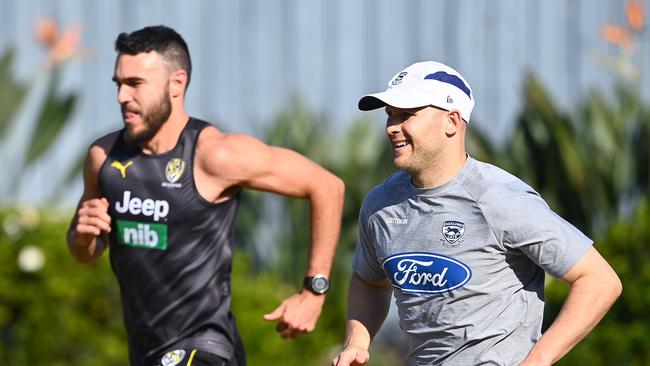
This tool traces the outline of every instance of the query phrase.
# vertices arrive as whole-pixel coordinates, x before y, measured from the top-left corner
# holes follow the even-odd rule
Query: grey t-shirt
[[[362,206],[359,221],[360,242],[353,265],[355,272],[366,280],[388,279],[392,283],[402,330],[406,333],[407,345],[403,361],[408,365],[515,365],[524,358],[540,336],[544,303],[544,271],[555,277],[561,277],[578,262],[592,245],[592,241],[552,211],[537,192],[517,178],[495,166],[477,161],[469,157],[460,173],[449,183],[430,189],[419,189],[412,185],[410,174],[398,171],[368,193]]]

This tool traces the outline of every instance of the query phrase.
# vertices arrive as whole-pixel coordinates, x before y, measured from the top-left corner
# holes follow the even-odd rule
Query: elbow
[[[345,184],[343,180],[339,177],[335,175],[333,175],[333,185],[332,183],[333,188],[332,188],[336,195],[336,196],[340,198],[341,202],[343,202],[343,200],[345,193]]]
[[[623,286],[621,281],[619,277],[615,274],[613,275],[612,284],[612,294],[614,301],[618,298],[619,298],[622,293],[623,289]]]
[[[334,174],[326,170],[327,174],[321,179],[321,193],[326,195],[329,201],[330,200],[334,199],[342,204],[344,200],[345,190],[345,183],[341,178]]]
[[[323,174],[318,175],[313,178],[310,185],[305,193],[305,197],[309,199],[313,202],[317,201],[332,207],[342,208],[344,200],[345,190],[345,185],[342,179],[328,171],[323,169]]]
[[[603,283],[609,283],[610,295],[612,299],[612,304],[622,294],[623,288],[622,282],[619,277],[615,270],[609,265],[609,270],[604,272],[609,274],[606,278]]]
[[[622,283],[620,279],[613,269],[611,269],[609,274],[600,278],[597,282],[603,297],[609,301],[609,306],[612,306],[622,293],[623,287]]]

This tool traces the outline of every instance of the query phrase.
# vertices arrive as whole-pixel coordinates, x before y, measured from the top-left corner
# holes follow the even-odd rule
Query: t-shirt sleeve
[[[594,242],[586,236],[579,230],[551,210],[547,203],[532,189],[509,189],[505,186],[487,191],[481,201],[488,222],[506,250],[519,250],[545,271],[556,278],[561,277],[573,267],[584,255]]]
[[[370,281],[378,281],[386,278],[385,274],[377,258],[373,240],[369,228],[367,213],[363,204],[361,211],[358,224],[359,240],[352,265],[354,270],[362,279]]]

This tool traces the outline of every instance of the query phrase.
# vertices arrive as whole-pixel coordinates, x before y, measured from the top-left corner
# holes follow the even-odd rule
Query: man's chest
[[[401,289],[406,292],[421,293],[435,293],[446,292],[463,286],[475,277],[473,282],[484,280],[490,271],[504,264],[504,251],[478,206],[469,202],[461,202],[420,204],[408,201],[401,204],[385,208],[378,212],[371,218],[369,228],[370,240],[374,243],[377,259],[393,286]]]

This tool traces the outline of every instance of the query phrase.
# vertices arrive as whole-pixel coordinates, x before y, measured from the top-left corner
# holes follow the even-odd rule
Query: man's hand
[[[75,216],[72,227],[68,234],[68,246],[71,253],[76,260],[83,263],[91,262],[100,257],[105,247],[108,243],[107,235],[111,230],[111,218],[108,213],[109,204],[106,198],[92,198],[81,202]]]
[[[109,204],[106,198],[95,198],[83,202],[77,212],[77,221],[75,230],[79,235],[91,237],[96,237],[103,233],[109,233],[111,230],[111,219],[108,213]]]
[[[325,299],[325,295],[316,295],[306,290],[298,294],[292,295],[286,299],[271,313],[264,315],[264,320],[271,321],[279,320],[276,329],[284,339],[297,337],[301,333],[308,333],[314,330],[322,309]]]
[[[365,349],[349,346],[348,345],[333,361],[331,366],[353,366],[364,365],[368,362],[369,358],[369,352]]]

